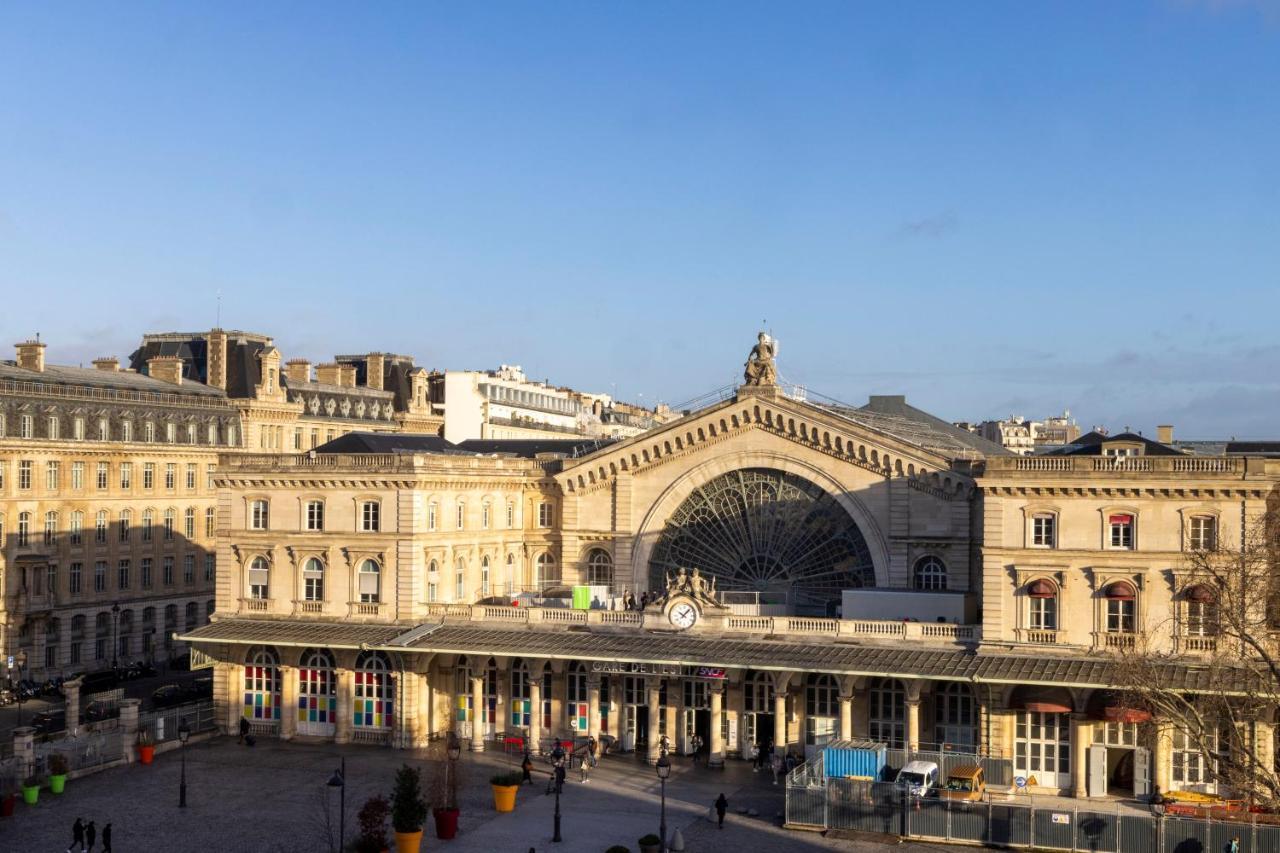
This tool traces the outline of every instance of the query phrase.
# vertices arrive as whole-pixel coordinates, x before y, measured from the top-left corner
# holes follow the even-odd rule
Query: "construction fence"
[[[786,795],[786,819],[789,826],[880,833],[915,839],[966,842],[1005,847],[1105,853],[1216,853],[1230,849],[1231,839],[1239,839],[1241,853],[1280,851],[1280,827],[1254,820],[1237,822],[1158,816],[1138,812],[1016,802],[962,802],[928,798],[909,798],[892,783],[830,778],[802,785],[794,774],[788,780]]]

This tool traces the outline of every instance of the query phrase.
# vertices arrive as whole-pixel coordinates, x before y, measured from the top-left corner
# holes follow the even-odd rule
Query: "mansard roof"
[[[42,372],[18,366],[14,361],[0,361],[0,379],[44,384],[50,386],[95,388],[207,398],[224,398],[225,394],[220,390],[185,378],[180,386],[150,377],[144,374],[124,370],[114,371],[68,366],[46,365]]]
[[[1103,454],[1104,444],[1118,442],[1136,443],[1143,446],[1143,454],[1150,456],[1175,456],[1184,455],[1181,451],[1133,432],[1125,432],[1114,435],[1108,435],[1095,430],[1079,437],[1071,443],[1048,451],[1046,455],[1066,455],[1099,456]]]
[[[457,443],[451,442],[438,435],[376,432],[351,432],[315,448],[316,453],[329,454],[376,454],[409,453],[495,454],[531,458],[544,454],[553,454],[561,456],[575,456],[608,444],[610,440],[578,439],[469,439]]]

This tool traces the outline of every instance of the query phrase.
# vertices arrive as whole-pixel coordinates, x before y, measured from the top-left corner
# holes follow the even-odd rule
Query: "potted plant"
[[[496,811],[502,813],[514,811],[517,792],[522,781],[522,773],[513,771],[495,775],[490,779]]]
[[[428,813],[427,804],[422,796],[420,782],[420,772],[406,764],[396,771],[395,784],[391,799],[391,816],[396,838],[397,853],[418,853],[421,845],[422,829]]]
[[[355,843],[355,853],[384,853],[388,848],[386,836],[386,820],[390,812],[390,804],[384,796],[378,795],[368,799],[358,812],[359,834]]]
[[[456,835],[460,812],[457,805],[457,790],[459,782],[459,762],[460,746],[455,736],[451,733],[444,749],[440,743],[432,744],[433,771],[430,779],[429,794],[437,837],[443,840],[453,839]]]
[[[7,817],[12,817],[16,802],[16,795],[9,787],[12,783],[5,779],[4,790],[6,791],[0,797],[0,816]]]
[[[143,729],[138,732],[137,741],[138,754],[140,762],[145,765],[149,765],[153,763],[155,749],[153,737],[149,731]]]
[[[38,778],[33,774],[27,777],[23,782],[22,787],[22,793],[24,802],[32,806],[37,803],[40,788]]]
[[[53,794],[62,794],[65,788],[66,780],[69,767],[66,757],[60,753],[54,753],[49,757],[50,789]]]
[[[640,853],[661,853],[662,842],[660,838],[655,834],[650,833],[640,838],[638,842]]]

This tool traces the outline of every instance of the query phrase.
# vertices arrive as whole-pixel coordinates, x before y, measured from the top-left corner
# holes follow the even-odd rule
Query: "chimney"
[[[95,369],[108,372],[119,372],[119,360],[115,357],[101,357],[93,360],[93,364]]]
[[[39,372],[44,372],[45,360],[44,356],[45,344],[37,340],[30,340],[16,344],[17,360],[19,367]]]
[[[355,365],[342,363],[338,365],[339,371],[339,385],[352,388],[356,387],[356,381],[357,369]]]
[[[377,390],[384,390],[385,355],[379,353],[371,353],[367,356],[366,367],[366,381],[367,387]]]
[[[311,382],[311,364],[307,359],[296,358],[288,361],[285,367],[285,374],[290,385],[299,385]]]
[[[1164,444],[1172,444],[1174,440],[1174,429],[1173,425],[1159,425],[1157,428],[1157,442]]]
[[[228,339],[226,333],[218,328],[214,328],[209,334],[207,344],[207,385],[223,390],[227,389],[227,377]]]
[[[316,366],[316,370],[317,382],[329,385],[341,385],[340,366],[336,363],[324,363]]]
[[[147,373],[151,378],[171,384],[181,385],[183,376],[183,360],[176,356],[157,356],[147,360]]]

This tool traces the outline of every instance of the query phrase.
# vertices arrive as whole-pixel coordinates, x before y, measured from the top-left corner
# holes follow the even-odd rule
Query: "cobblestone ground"
[[[344,756],[347,764],[347,836],[355,837],[357,809],[370,794],[390,792],[394,769],[404,760],[423,766],[424,784],[432,769],[425,753],[393,751],[386,748],[282,743],[262,739],[254,749],[238,746],[234,738],[219,738],[187,749],[188,808],[178,809],[180,759],[177,751],[159,755],[152,766],[133,765],[71,781],[61,797],[44,790],[36,807],[18,803],[13,818],[0,818],[0,852],[51,853],[67,849],[75,817],[113,824],[113,851],[235,851],[239,853],[287,853],[331,850],[329,838],[337,836],[338,792],[325,784]],[[607,756],[584,785],[573,771],[561,797],[563,843],[551,844],[555,797],[546,795],[546,764],[539,765],[536,784],[522,788],[515,813],[499,816],[493,809],[488,777],[519,759],[490,752],[464,755],[460,762],[460,833],[452,842],[435,840],[430,824],[422,849],[475,853],[601,853],[615,843],[637,851],[637,838],[659,827],[659,786],[652,768],[627,756]],[[910,853],[947,849],[937,845],[831,840],[816,834],[781,829],[782,789],[740,762],[715,771],[678,758],[666,789],[668,831],[680,830],[687,851],[798,853],[829,850],[866,851],[894,849]],[[710,805],[722,790],[731,803],[724,831],[708,818]],[[739,809],[756,809],[757,818],[738,813]]]

